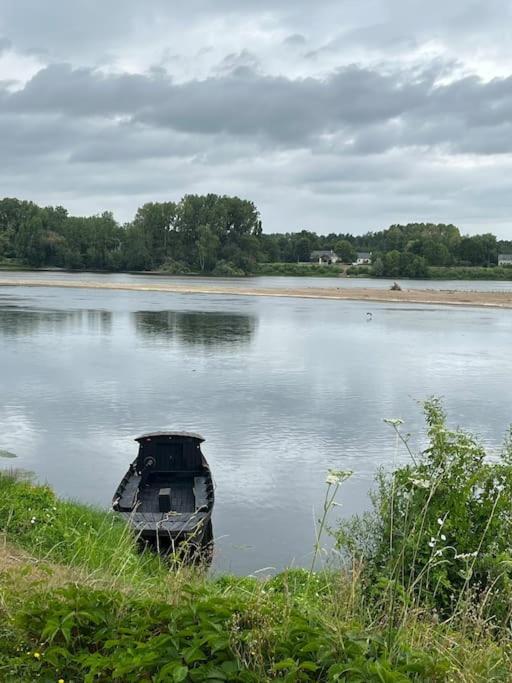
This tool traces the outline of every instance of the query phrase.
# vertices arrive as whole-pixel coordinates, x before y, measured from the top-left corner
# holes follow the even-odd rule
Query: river
[[[155,429],[187,429],[204,434],[204,449],[216,481],[215,529],[217,570],[250,573],[262,568],[309,564],[314,537],[314,520],[319,516],[328,468],[352,469],[354,474],[341,491],[338,515],[348,515],[368,508],[367,493],[376,470],[406,460],[384,418],[403,417],[415,448],[421,447],[423,422],[419,401],[434,394],[444,399],[451,423],[476,431],[492,451],[499,448],[512,417],[512,366],[510,359],[512,312],[504,310],[341,301],[79,289],[0,287],[0,447],[18,454],[17,465],[35,472],[40,480],[49,482],[59,494],[108,507],[115,487],[136,454],[135,436]],[[509,287],[511,283],[456,283],[453,288]],[[303,278],[299,286],[328,286],[329,278]],[[289,278],[257,278],[259,287],[278,286]],[[361,280],[335,280],[336,286],[364,285]],[[118,278],[131,282],[142,276],[86,276],[92,278]],[[445,287],[447,283],[429,282],[428,286]],[[377,286],[390,286],[382,281],[369,280]]]

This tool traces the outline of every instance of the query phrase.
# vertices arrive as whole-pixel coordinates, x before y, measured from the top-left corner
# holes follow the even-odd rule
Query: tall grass
[[[48,486],[37,485],[15,472],[0,472],[0,531],[11,542],[28,551],[35,557],[79,570],[90,582],[97,581],[105,585],[119,583],[153,592],[155,586],[161,587],[168,584],[171,576],[174,580],[178,573],[170,574],[168,564],[152,552],[141,552],[131,529],[113,513],[100,510],[91,506],[58,498]]]

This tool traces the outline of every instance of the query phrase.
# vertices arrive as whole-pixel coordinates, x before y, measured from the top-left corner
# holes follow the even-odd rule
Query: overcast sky
[[[510,0],[365,0],[189,0],[185,3],[155,0],[0,0],[0,195],[31,199],[42,204],[61,204],[75,214],[111,210],[120,221],[130,220],[137,207],[147,201],[176,200],[186,193],[218,192],[252,199],[260,209],[265,231],[367,232],[397,222],[420,221],[451,222],[470,233],[490,231],[512,239],[512,5]]]

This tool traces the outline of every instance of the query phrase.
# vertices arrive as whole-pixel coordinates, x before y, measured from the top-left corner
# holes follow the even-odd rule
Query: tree
[[[372,265],[372,274],[377,277],[382,277],[384,274],[384,269],[385,271],[383,259],[379,256],[377,257],[376,257]]]
[[[384,275],[391,277],[396,277],[400,276],[401,272],[401,256],[400,252],[396,250],[392,250],[384,255],[383,259],[384,265]]]
[[[334,246],[334,250],[338,256],[339,256],[343,263],[352,263],[356,260],[357,256],[357,252],[353,245],[347,240],[338,240]]]
[[[175,228],[177,213],[177,205],[173,202],[155,202],[145,204],[137,210],[133,223],[143,234],[146,244],[146,249],[149,253],[151,258],[151,264],[156,267],[162,264],[168,256],[176,256],[170,252],[170,247],[172,243],[170,235]]]
[[[206,270],[209,272],[214,269],[217,261],[217,252],[219,247],[220,241],[218,237],[211,229],[209,225],[205,225],[199,227],[199,236],[196,242],[199,264],[202,272]]]

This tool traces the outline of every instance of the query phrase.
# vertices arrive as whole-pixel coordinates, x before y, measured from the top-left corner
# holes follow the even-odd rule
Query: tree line
[[[252,202],[238,198],[210,194],[205,196],[187,195],[178,202],[147,203],[138,209],[132,222],[120,225],[109,212],[87,217],[70,215],[63,207],[40,207],[32,202],[6,198],[0,201],[0,259],[14,259],[33,267],[60,267],[70,269],[117,270],[142,271],[162,269],[177,272],[199,272],[223,274],[242,274],[252,271],[260,257],[261,223],[258,211]]]
[[[308,230],[284,233],[263,234],[259,212],[253,202],[241,198],[209,194],[184,196],[179,202],[149,202],[140,207],[131,222],[119,224],[110,212],[89,216],[71,216],[64,207],[41,207],[32,202],[11,198],[0,199],[0,261],[13,260],[32,267],[57,267],[71,269],[147,271],[158,270],[174,273],[200,273],[222,275],[241,275],[256,272],[261,263],[309,263],[313,250],[332,250],[347,264],[353,263],[360,251],[372,252],[371,274],[378,276],[426,277],[430,266],[472,266],[489,267],[497,264],[498,253],[512,253],[512,242],[500,241],[490,233],[472,236],[462,235],[456,226],[449,224],[411,223],[406,225],[393,225],[384,230],[358,235],[347,233],[320,235]]]

